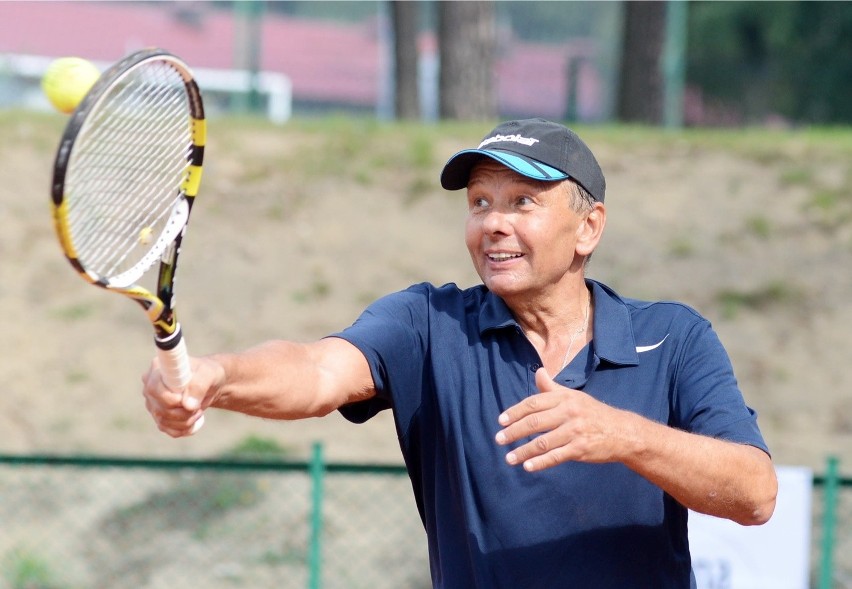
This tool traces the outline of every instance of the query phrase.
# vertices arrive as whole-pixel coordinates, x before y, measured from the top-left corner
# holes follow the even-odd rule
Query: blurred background
[[[481,119],[532,116],[587,122],[618,121],[676,126],[797,125],[849,124],[852,118],[852,2],[533,2],[410,2],[366,1],[332,2],[244,0],[240,1],[0,2],[0,107],[48,108],[37,84],[51,58],[75,54],[104,66],[137,49],[155,44],[170,49],[199,70],[199,78],[214,110],[253,110],[281,123],[291,116],[334,112],[372,114],[384,119]]]

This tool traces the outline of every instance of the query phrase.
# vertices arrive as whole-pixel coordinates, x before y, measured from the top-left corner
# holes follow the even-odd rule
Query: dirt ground
[[[849,328],[852,323],[852,187],[848,149],[841,142],[785,131],[751,144],[746,136],[702,140],[679,135],[643,137],[592,129],[586,134],[607,175],[609,223],[588,272],[629,297],[683,300],[710,318],[730,353],[747,402],[758,411],[761,426],[778,464],[806,465],[822,472],[827,455],[836,453],[847,471],[852,463],[852,403]],[[329,127],[216,126],[213,120],[202,187],[178,273],[179,311],[193,354],[244,348],[268,338],[314,339],[351,323],[367,303],[383,294],[419,281],[477,283],[461,237],[464,211],[461,194],[442,192],[436,180],[445,157],[479,139],[488,125],[454,133],[429,132],[426,164],[413,162],[411,144],[425,140],[371,126],[345,128],[347,147],[335,147],[340,137]],[[359,427],[337,416],[283,424],[212,410],[206,428],[190,439],[174,440],[156,431],[142,404],[140,377],[153,355],[150,330],[138,308],[123,298],[94,289],[75,276],[59,252],[50,219],[49,182],[54,151],[64,119],[0,115],[0,299],[5,329],[0,344],[0,452],[209,458],[252,436],[273,440],[303,459],[315,441],[323,442],[328,460],[397,463],[400,455],[389,413]]]

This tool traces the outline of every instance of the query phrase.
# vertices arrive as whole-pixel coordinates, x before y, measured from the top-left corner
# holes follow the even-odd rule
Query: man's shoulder
[[[710,322],[691,306],[683,302],[672,300],[651,300],[621,296],[608,286],[597,283],[599,289],[596,293],[596,313],[601,311],[600,326],[596,325],[596,338],[599,326],[602,335],[607,337],[599,343],[601,353],[610,358],[627,358],[635,348],[636,354],[657,349],[666,341],[665,348],[673,353],[687,342],[712,330]]]
[[[423,297],[429,301],[434,303],[447,302],[451,301],[463,303],[466,305],[470,303],[477,304],[481,304],[485,299],[488,292],[486,288],[482,285],[463,288],[454,283],[447,283],[440,285],[428,282],[420,282],[412,285],[401,291],[389,296],[416,297]]]
[[[603,291],[614,301],[624,306],[633,318],[642,317],[649,319],[667,317],[674,319],[678,319],[688,322],[707,321],[694,307],[689,304],[681,301],[665,299],[653,300],[632,297],[621,295],[608,286],[601,283],[597,283]]]
[[[654,301],[627,298],[629,299],[622,299],[630,311],[633,316],[647,316],[650,318],[659,317],[666,317],[676,320],[684,321],[689,323],[702,321],[706,320],[697,310],[688,304],[680,301],[663,299]]]
[[[488,291],[483,285],[465,288],[460,287],[454,283],[449,283],[438,285],[428,282],[420,282],[384,296],[373,303],[369,308],[374,311],[397,312],[405,308],[419,314],[423,313],[430,314],[434,311],[456,314],[467,314],[480,308],[486,302]]]

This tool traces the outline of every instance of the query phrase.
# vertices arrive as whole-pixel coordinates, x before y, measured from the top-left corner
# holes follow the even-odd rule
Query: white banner
[[[692,512],[689,513],[689,536],[692,559],[698,589],[809,589],[810,540],[812,521],[811,504],[813,471],[802,467],[777,467],[779,490],[775,512],[769,522],[761,526],[741,526],[731,521]]]

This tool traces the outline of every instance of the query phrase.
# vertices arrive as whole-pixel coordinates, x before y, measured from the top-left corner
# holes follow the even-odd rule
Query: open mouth
[[[500,252],[498,253],[490,253],[486,254],[487,258],[491,261],[498,262],[503,262],[514,259],[519,258],[524,255],[520,253],[514,253]]]

